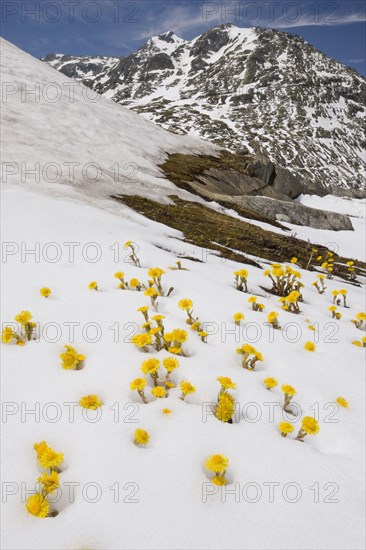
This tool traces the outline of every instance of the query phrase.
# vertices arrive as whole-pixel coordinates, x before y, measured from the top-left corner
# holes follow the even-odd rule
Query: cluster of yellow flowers
[[[337,307],[336,305],[332,305],[328,307],[328,309],[332,314],[332,318],[335,319],[340,320],[342,318],[342,314],[341,313],[337,311]]]
[[[355,319],[351,321],[355,324],[356,328],[360,329],[363,328],[364,322],[366,328],[366,313],[364,312],[360,312],[355,315]]]
[[[29,311],[24,310],[17,314],[14,318],[16,322],[20,324],[20,330],[16,331],[13,327],[5,326],[2,332],[2,342],[6,344],[10,344],[14,342],[18,345],[22,346],[28,341],[32,340],[34,337],[34,332],[36,327],[36,323],[31,321],[32,315]]]
[[[318,280],[313,282],[312,285],[313,287],[314,285],[319,294],[323,294],[325,291],[327,287],[325,285],[325,278],[326,278],[324,274],[317,275],[317,277]]]
[[[47,298],[51,295],[52,292],[50,288],[46,287],[42,287],[40,290],[40,295],[44,297]]]
[[[221,376],[221,377],[216,378],[220,384],[220,390],[218,394],[217,402],[214,408],[214,414],[219,420],[223,422],[232,423],[232,419],[235,412],[235,402],[234,397],[227,391],[230,389],[236,389],[236,384],[228,377]]]
[[[267,319],[268,323],[270,323],[274,329],[280,329],[281,327],[278,320],[278,313],[274,311],[272,311],[267,315]]]
[[[149,319],[148,306],[141,306],[138,310],[144,316],[145,322],[142,326],[146,332],[144,333],[138,333],[131,338],[131,342],[143,351],[145,352],[149,352],[149,346],[153,347],[157,351],[164,349],[176,355],[186,356],[181,346],[188,338],[188,333],[182,329],[174,329],[170,332],[165,332],[165,328],[163,322],[165,316],[158,314]],[[157,326],[152,326],[154,321]]]
[[[265,309],[265,305],[257,302],[257,298],[256,296],[252,296],[248,298],[248,304],[249,302],[252,306],[252,310],[255,311],[262,311]]]
[[[278,295],[283,297],[287,295],[294,290],[299,291],[303,286],[300,280],[301,279],[301,275],[299,271],[295,270],[291,266],[287,265],[285,267],[280,264],[272,264],[270,269],[264,270],[264,276],[269,277],[272,282],[272,287],[271,292]]]
[[[322,264],[321,263],[321,267],[327,271],[327,276],[328,280],[333,278],[334,264],[334,259],[333,254],[330,250],[326,252],[326,257]],[[317,259],[321,260],[323,259],[320,255]]]
[[[66,370],[80,370],[84,368],[84,364],[86,356],[78,353],[75,348],[69,345],[65,345],[66,351],[60,354],[60,357],[62,361],[61,366]]]
[[[320,428],[318,421],[314,418],[309,416],[305,416],[302,420],[301,427],[297,435],[296,440],[303,441],[306,435],[315,435],[319,432]],[[288,422],[281,422],[279,425],[279,430],[282,437],[286,437],[289,433],[290,435],[294,430],[294,425]]]
[[[247,281],[248,275],[248,271],[244,269],[241,269],[234,272],[236,289],[240,291],[248,292]]]
[[[134,433],[134,444],[137,446],[146,446],[150,439],[150,436],[146,430],[142,429],[136,429]]]
[[[299,301],[300,301],[302,297],[300,291],[296,290],[291,291],[286,297],[281,297],[278,301],[282,303],[282,309],[296,314],[300,313]]]
[[[141,370],[145,375],[149,375],[153,384],[153,388],[151,389],[151,393],[154,397],[159,398],[168,397],[168,391],[175,387],[175,383],[171,381],[170,376],[172,372],[179,368],[179,363],[177,357],[168,357],[162,360],[162,364],[166,371],[165,378],[160,380],[159,375],[159,370],[161,367],[161,363],[159,359],[155,358],[147,359],[142,363]],[[130,389],[133,391],[137,391],[144,404],[148,403],[144,390],[146,386],[147,382],[145,378],[135,378],[130,384]]]
[[[181,329],[174,329],[170,332],[164,334],[164,339],[168,346],[167,349],[170,353],[177,355],[186,356],[186,354],[183,350],[181,346],[188,338],[188,334],[185,330]]]
[[[219,486],[223,486],[227,484],[227,481],[225,477],[226,472],[229,466],[229,459],[221,454],[217,454],[209,457],[206,461],[206,469],[215,474],[213,478],[210,479],[212,483]]]
[[[125,275],[124,272],[119,271],[114,274],[114,277],[120,281],[118,288],[122,290],[129,289],[133,290],[140,291],[144,288],[146,288],[147,287],[136,278],[130,278],[132,279],[128,282],[124,280]]]
[[[346,301],[346,297],[348,292],[346,289],[342,289],[338,290],[333,290],[332,292],[333,300],[333,304],[335,304],[338,306],[342,305],[341,304],[341,299],[337,297],[339,296],[342,296],[343,300],[343,306],[346,307],[347,307]]]
[[[129,240],[124,244],[124,248],[126,249],[130,248],[131,252],[129,255],[129,257],[136,267],[141,267],[139,258],[137,257],[135,248],[131,240]]]
[[[240,355],[241,355],[242,367],[248,370],[255,370],[255,366],[257,361],[263,361],[263,355],[250,344],[244,344],[235,351]]]
[[[208,333],[204,331],[201,323],[198,317],[193,317],[193,304],[192,300],[188,299],[181,299],[178,304],[178,307],[184,311],[186,311],[187,317],[186,322],[190,327],[193,331],[197,332],[200,337],[203,343],[207,343],[207,339]]]
[[[33,445],[37,455],[38,462],[42,469],[50,471],[44,471],[40,477],[37,480],[41,487],[40,491],[29,497],[26,502],[26,510],[32,515],[40,518],[51,517],[55,517],[58,513],[55,511],[51,511],[48,496],[53,494],[59,487],[59,469],[63,461],[63,454],[55,451],[44,441]]]
[[[95,410],[101,407],[103,404],[102,400],[100,399],[98,395],[94,394],[89,394],[91,395],[83,396],[79,401],[79,405],[83,408],[88,409]]]
[[[160,296],[165,296],[165,294],[161,281],[162,275],[164,275],[165,271],[158,267],[154,267],[156,268],[151,268],[148,270],[148,274],[151,279],[149,282],[150,286],[155,285]],[[166,295],[167,296],[168,296],[173,292],[174,288],[170,287]]]

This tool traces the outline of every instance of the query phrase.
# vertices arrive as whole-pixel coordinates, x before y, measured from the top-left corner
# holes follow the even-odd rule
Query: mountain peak
[[[180,42],[185,41],[180,37],[178,36],[171,30],[159,34],[156,38],[157,38],[162,41],[168,42],[169,43],[176,42]]]
[[[195,135],[233,151],[245,146],[251,153],[259,154],[279,166],[290,169],[292,174],[306,183],[308,190],[317,192],[320,188],[361,190],[365,188],[365,142],[362,122],[366,114],[364,99],[366,88],[365,80],[354,71],[327,56],[296,35],[259,27],[244,28],[226,23],[208,30],[192,40],[185,41],[170,30],[150,39],[136,52],[96,74],[99,65],[82,64],[76,59],[78,71],[88,75],[83,82],[102,94],[137,111],[172,132]],[[69,62],[62,70],[70,75],[73,65]],[[93,81],[89,75],[92,71],[95,76]]]

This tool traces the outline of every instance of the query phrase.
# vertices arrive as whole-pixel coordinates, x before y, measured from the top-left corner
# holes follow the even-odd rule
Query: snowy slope
[[[130,548],[291,549],[363,549],[365,372],[364,351],[350,343],[365,334],[349,322],[362,307],[364,290],[335,280],[329,282],[326,294],[320,296],[310,284],[315,276],[302,270],[305,301],[298,316],[281,311],[276,297],[263,292],[263,271],[249,266],[249,292],[264,295],[265,313],[250,311],[247,296],[234,289],[232,272],[239,266],[209,254],[204,263],[182,260],[188,271],[168,271],[180,254],[202,258],[202,251],[177,240],[180,234],[131,212],[130,220],[85,204],[12,187],[3,192],[3,240],[20,244],[25,238],[28,249],[40,243],[40,263],[31,255],[23,262],[20,252],[8,257],[3,266],[3,323],[9,323],[20,309],[29,309],[41,328],[42,338],[23,347],[2,345],[2,400],[9,403],[2,425],[2,476],[9,493],[2,507],[4,549],[113,549]],[[195,313],[210,325],[207,345],[190,331],[185,347],[189,357],[180,359],[180,367],[172,377],[174,383],[189,379],[198,390],[183,403],[176,388],[166,400],[155,400],[147,387],[148,405],[142,405],[138,396],[130,391],[128,383],[140,374],[141,362],[149,356],[166,357],[166,353],[144,354],[128,342],[132,333],[141,329],[142,317],[137,308],[150,302],[142,293],[118,290],[113,274],[119,269],[146,282],[148,267],[157,265],[165,269],[164,286],[176,288],[169,298],[160,299],[159,311],[166,316],[166,328],[185,327],[185,315],[176,305],[184,296],[193,299]],[[65,455],[61,484],[61,498],[53,505],[60,513],[56,518],[40,519],[27,515],[21,490],[32,491],[39,472],[32,444],[43,439]],[[276,424],[283,419],[281,390],[266,391],[262,382],[268,375],[297,388],[296,400],[304,415],[319,414],[320,432],[316,437],[307,436],[304,443],[281,437]],[[210,415],[204,423],[205,402],[212,403],[218,394],[217,376],[230,376],[238,387],[232,391],[243,415],[232,425],[224,424]],[[209,476],[203,465],[209,455],[223,452],[230,460],[227,491],[236,489],[237,497],[221,488],[204,498]],[[78,372],[61,369],[59,355],[70,341],[69,325],[76,322],[73,345],[87,357],[84,369]],[[77,404],[73,423],[69,416],[70,406],[88,393],[97,393],[103,401],[101,420],[88,423]],[[265,357],[255,373],[243,370],[235,350],[244,341],[252,343]],[[344,318],[336,323],[330,319],[331,289],[348,288],[349,309],[341,308]],[[141,270],[126,262],[122,243],[131,238],[137,244]],[[277,310],[284,331],[275,331],[273,343],[265,323],[267,312]],[[305,352],[303,343],[314,338],[305,320],[320,324],[316,353]],[[132,441],[135,428],[145,428],[152,438],[146,449],[136,447]],[[246,315],[242,328],[235,331],[231,316],[238,310]],[[333,403],[340,394],[349,401],[349,409],[338,409]],[[69,260],[68,249],[63,243],[78,242],[73,263]],[[49,299],[40,296],[39,288],[47,284],[54,291]],[[92,262],[96,250],[84,246],[93,241],[102,253],[100,261]],[[51,242],[58,243],[61,258],[52,264],[55,250],[46,246]],[[91,280],[97,280],[101,292],[91,291],[86,287]],[[33,415],[20,414],[39,406],[39,423]],[[70,503],[68,483],[75,483],[75,498]],[[163,406],[173,410],[168,418],[161,413]],[[119,258],[113,257],[118,242]],[[295,431],[301,423],[296,417]]]
[[[311,284],[316,275],[301,269],[304,299],[299,316],[281,310],[277,297],[260,288],[268,285],[262,270],[248,265],[248,288],[266,307],[262,314],[249,309],[248,294],[238,293],[233,284],[233,270],[244,267],[182,241],[182,234],[107,199],[112,192],[144,193],[162,201],[166,193],[186,194],[162,178],[156,166],[167,150],[215,152],[212,146],[190,138],[171,135],[121,107],[101,98],[95,105],[84,101],[81,88],[75,90],[75,102],[22,102],[21,94],[10,95],[3,105],[3,162],[32,163],[98,162],[104,171],[100,182],[89,183],[78,173],[74,186],[65,176],[57,184],[20,172],[7,179],[2,188],[2,326],[9,325],[20,310],[31,310],[40,338],[23,346],[2,344],[1,395],[3,401],[1,438],[3,547],[10,550],[149,549],[335,549],[357,550],[364,547],[364,349],[351,344],[366,335],[349,321],[364,308],[364,279],[360,287],[336,279],[328,281],[326,293],[320,296]],[[158,400],[152,396],[150,383],[145,390],[149,403],[145,405],[128,384],[139,375],[142,361],[149,357],[166,357],[167,352],[144,354],[129,342],[132,335],[142,329],[142,315],[136,309],[150,302],[142,292],[118,289],[114,273],[122,270],[129,281],[133,276],[146,283],[150,266],[164,268],[163,288],[175,287],[170,297],[158,299],[166,329],[186,328],[189,334],[179,368],[171,377],[176,384],[188,379],[198,390],[183,403],[178,387],[170,391],[168,399]],[[40,474],[32,444],[45,440],[64,455],[58,499],[53,504],[59,516],[40,520],[27,514],[23,501],[35,490],[35,480]],[[320,431],[315,437],[307,436],[304,443],[280,436],[277,425],[283,418],[281,389],[265,390],[263,379],[270,376],[295,387],[301,414],[319,417]],[[34,89],[34,74],[42,85],[65,82],[65,77],[2,41],[5,82],[25,82]],[[233,394],[240,414],[230,426],[205,413],[219,391],[218,376],[229,376],[238,385]],[[230,459],[227,490],[211,486],[204,463],[210,454],[223,453]],[[301,197],[301,202],[351,213],[362,223],[363,202]],[[194,311],[210,333],[206,344],[185,323],[185,315],[178,307],[178,300],[188,297],[194,301]],[[245,342],[253,344],[265,357],[254,373],[242,369],[235,349]],[[127,161],[139,163],[138,182],[114,183],[109,166]],[[70,343],[86,357],[84,370],[70,372],[61,368],[59,356]],[[347,288],[349,308],[339,308],[344,318],[334,322],[328,309],[332,301],[332,289]],[[92,411],[86,417],[77,403],[83,395],[96,393],[104,401],[98,422]],[[337,233],[343,251],[359,255],[361,225],[348,235]],[[135,428],[146,428],[152,438],[145,449],[132,444]],[[132,265],[123,246],[129,238],[135,242],[142,268]],[[278,311],[282,330],[271,332],[265,322],[269,311]],[[168,270],[180,256],[202,260],[182,259],[186,271]],[[241,310],[246,318],[236,330],[231,316]],[[334,402],[339,395],[348,399],[349,409],[339,409]],[[303,344],[316,338],[316,352],[306,352]],[[38,290],[46,285],[52,289],[51,297],[43,299]],[[323,231],[312,231],[313,240],[329,238]],[[88,290],[90,281],[98,281],[99,292]],[[309,322],[319,325],[315,333],[308,329]],[[161,413],[165,406],[173,411],[169,417]],[[295,417],[295,435],[300,425],[300,417]]]
[[[232,150],[240,149],[244,146],[257,153],[263,154],[277,164],[286,167],[299,177],[330,189],[365,189],[366,155],[364,136],[366,82],[357,72],[328,57],[298,36],[270,29],[258,28],[241,28],[226,24],[210,30],[190,41],[185,41],[170,32],[149,39],[139,50],[111,65],[110,60],[106,61],[105,69],[85,78],[77,73],[81,58],[68,56],[67,65],[57,67],[68,74],[75,67],[75,78],[80,79],[99,93],[143,114],[149,119],[174,132],[199,136]]]
[[[177,188],[163,178],[157,166],[164,159],[167,152],[215,153],[216,147],[196,139],[173,135],[125,108],[103,98],[89,89],[54,71],[45,64],[20,50],[6,41],[1,39],[3,95],[1,113],[2,133],[2,182],[31,185],[44,189],[50,188],[57,192],[57,188],[65,184],[90,197],[106,197],[115,193],[148,194],[161,197]]]

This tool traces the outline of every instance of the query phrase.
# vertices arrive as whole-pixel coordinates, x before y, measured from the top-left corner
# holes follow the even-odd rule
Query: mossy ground
[[[162,204],[140,196],[119,196],[113,197],[125,204],[148,218],[183,232],[186,241],[199,247],[216,251],[224,258],[240,263],[259,266],[258,262],[246,255],[248,255],[274,262],[289,262],[293,256],[298,257],[298,264],[302,267],[306,267],[310,256],[311,250],[315,245],[292,236],[282,235],[266,230],[244,221],[216,211],[199,203],[186,201],[176,196],[170,196],[174,204]],[[334,274],[346,278],[347,272],[344,266],[338,264],[343,264],[349,259],[340,257],[334,254],[335,263]],[[319,255],[325,256],[327,249],[326,247],[316,245]],[[360,262],[354,262],[358,266],[365,269],[366,265]],[[311,264],[308,269],[314,269]]]

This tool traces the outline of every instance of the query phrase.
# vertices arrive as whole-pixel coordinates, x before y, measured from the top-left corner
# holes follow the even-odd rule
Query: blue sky
[[[328,55],[366,75],[365,51],[366,47],[366,0],[298,0],[254,0],[207,2],[190,0],[1,0],[1,18],[2,36],[33,55],[39,57],[52,53],[122,56],[134,51],[150,36],[169,30],[188,40],[215,26],[229,22],[241,27],[270,27],[298,34]]]

